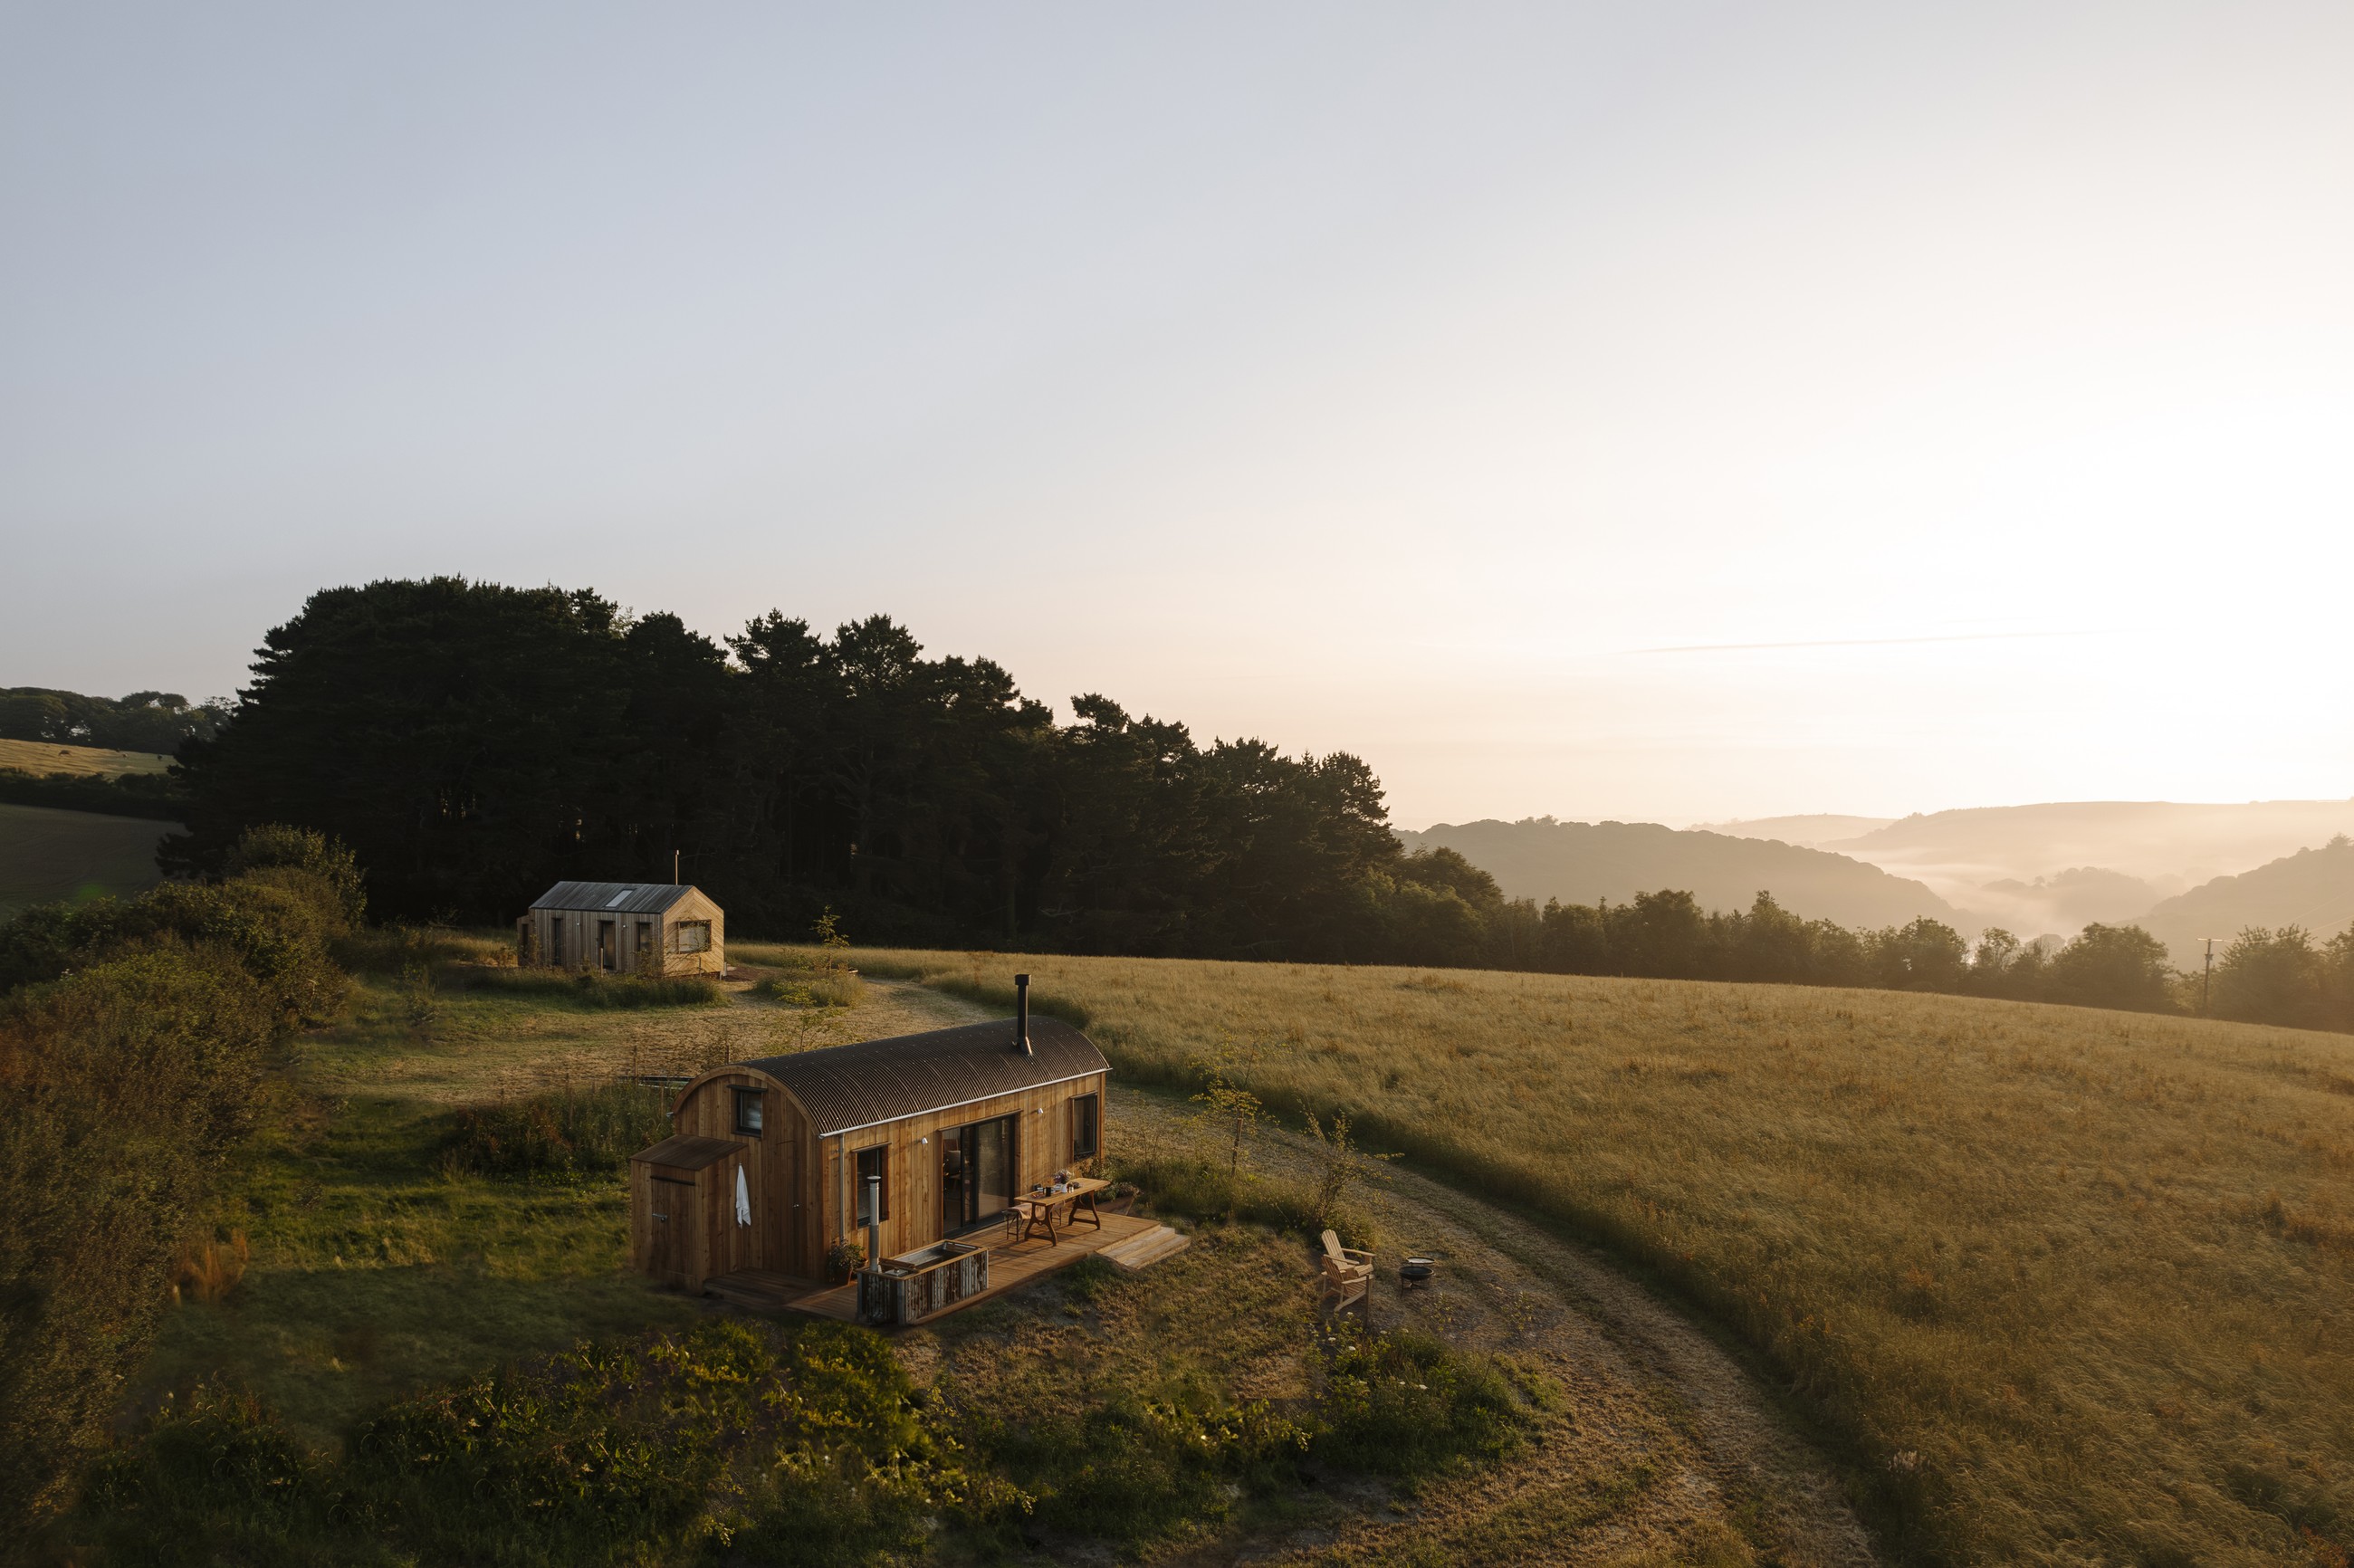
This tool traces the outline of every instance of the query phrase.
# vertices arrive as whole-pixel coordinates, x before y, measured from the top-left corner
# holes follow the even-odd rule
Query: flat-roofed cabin
[[[1011,1019],[730,1064],[689,1082],[674,1103],[672,1137],[633,1156],[631,1168],[632,1256],[637,1268],[694,1292],[716,1277],[751,1269],[813,1285],[823,1281],[829,1248],[866,1230],[869,1176],[878,1178],[881,1255],[887,1256],[1001,1224],[1015,1196],[1063,1171],[1092,1172],[1104,1147],[1107,1060],[1081,1030],[1050,1018]]]
[[[723,910],[711,898],[692,885],[567,881],[550,886],[517,922],[518,961],[524,964],[655,978],[725,972]]]

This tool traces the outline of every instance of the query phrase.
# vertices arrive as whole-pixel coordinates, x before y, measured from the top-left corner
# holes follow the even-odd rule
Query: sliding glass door
[[[943,1234],[952,1234],[999,1217],[1011,1206],[1013,1195],[1017,1117],[1006,1116],[954,1128],[942,1136]]]

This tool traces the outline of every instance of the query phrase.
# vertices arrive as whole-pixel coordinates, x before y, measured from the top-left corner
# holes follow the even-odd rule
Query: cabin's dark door
[[[944,1134],[942,1140],[943,1234],[949,1234],[999,1217],[1013,1204],[1018,1117],[1007,1116],[960,1127]]]
[[[616,922],[608,919],[598,922],[598,959],[599,969],[610,973],[619,967],[619,948]]]
[[[659,1277],[686,1276],[694,1255],[695,1236],[695,1188],[692,1182],[656,1176],[651,1180],[652,1235],[649,1272]]]

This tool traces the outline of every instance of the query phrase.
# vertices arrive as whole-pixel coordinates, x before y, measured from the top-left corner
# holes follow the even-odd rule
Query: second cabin
[[[519,963],[653,978],[725,973],[725,916],[719,906],[694,885],[567,881],[551,885],[516,923]]]
[[[1002,1224],[1016,1196],[1064,1171],[1090,1172],[1103,1151],[1107,1059],[1081,1031],[1058,1020],[1028,1017],[1025,985],[1016,1018],[731,1064],[695,1078],[677,1096],[671,1136],[631,1158],[631,1247],[635,1266],[659,1279],[698,1292],[707,1279],[750,1269],[815,1285],[826,1277],[829,1250],[866,1232],[870,1190],[879,1195],[880,1255],[889,1256]]]

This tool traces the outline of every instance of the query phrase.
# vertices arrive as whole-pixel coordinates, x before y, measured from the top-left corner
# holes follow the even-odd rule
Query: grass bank
[[[1922,1561],[2335,1563],[2354,1540],[2354,1041],[2342,1036],[2069,1008],[1896,993],[1493,973],[861,950],[851,958],[867,974],[907,976],[1009,1005],[1012,971],[1034,974],[1033,1003],[1082,1020],[1127,1075],[1180,1082],[1214,1052],[1238,1049],[1247,1084],[1280,1108],[1351,1109],[1372,1141],[1561,1219],[1661,1277],[1750,1345],[1841,1436],[1851,1473],[1901,1557]]]

